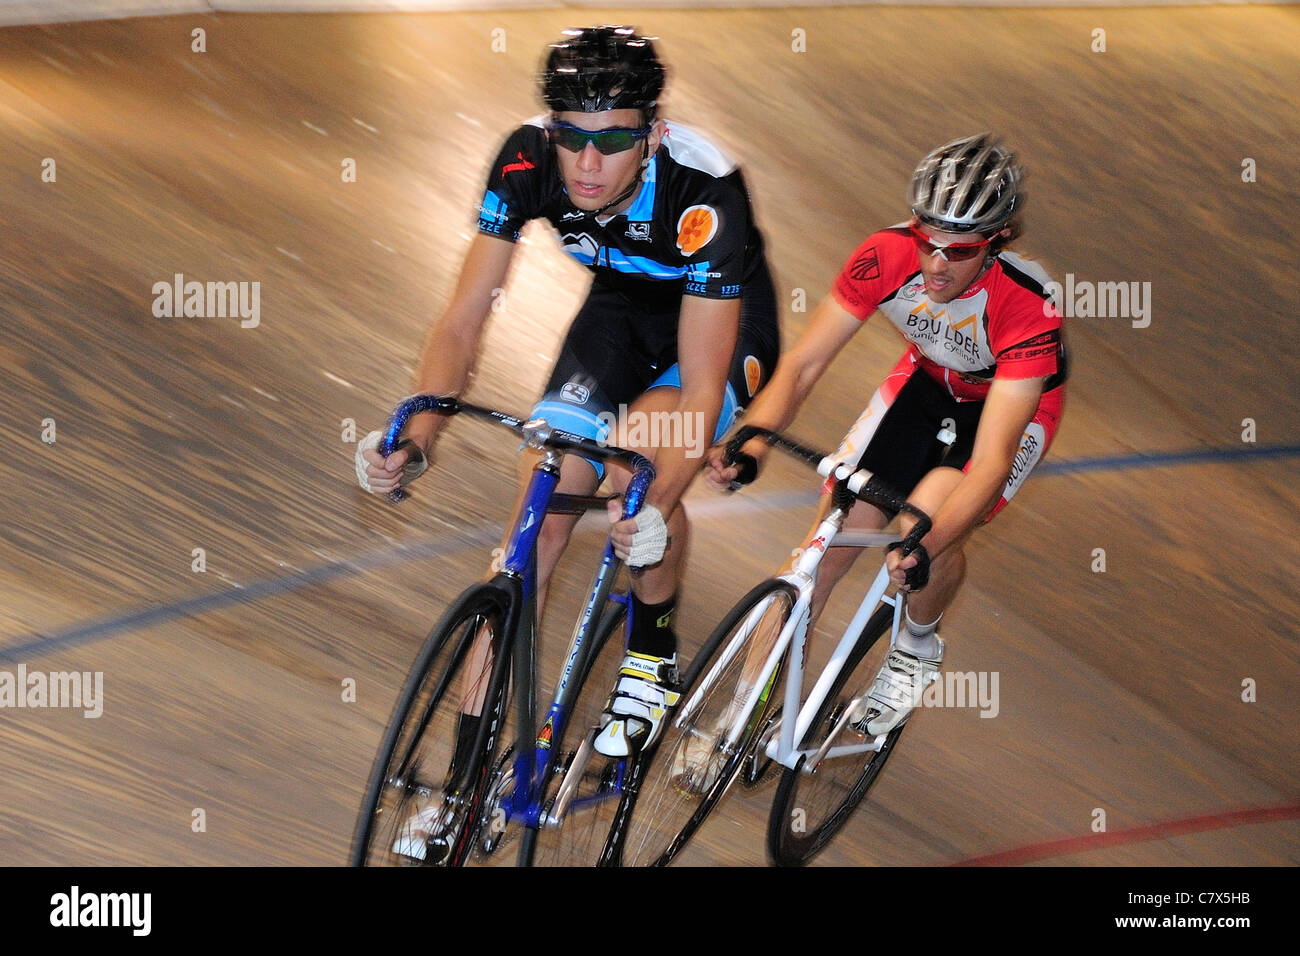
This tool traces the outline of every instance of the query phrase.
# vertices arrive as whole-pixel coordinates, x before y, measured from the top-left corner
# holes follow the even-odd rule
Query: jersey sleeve
[[[868,237],[848,258],[833,284],[831,292],[838,304],[860,321],[865,321],[887,297],[897,290],[910,273],[915,271],[915,254],[910,238],[904,238],[889,230],[883,230]]]
[[[748,196],[738,170],[726,177],[717,179],[683,203],[674,224],[677,248],[686,260],[686,281],[683,294],[712,299],[739,298],[746,267],[746,249],[751,226],[751,211]]]
[[[482,201],[479,207],[478,232],[517,242],[524,223],[540,215],[542,166],[547,146],[544,130],[531,126],[521,126],[508,137],[490,170]]]
[[[995,328],[990,328],[990,344],[996,359],[995,377],[1005,379],[1022,379],[1054,376],[1062,372],[1063,355],[1060,314],[1050,300],[1025,292],[999,310],[999,320]]]

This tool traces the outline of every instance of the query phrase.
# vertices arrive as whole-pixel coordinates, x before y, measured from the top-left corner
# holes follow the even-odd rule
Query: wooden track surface
[[[485,567],[513,494],[512,442],[482,425],[457,423],[410,502],[397,509],[356,489],[343,419],[369,431],[403,393],[424,330],[451,290],[488,162],[507,129],[539,109],[530,80],[542,46],[581,13],[551,12],[415,16],[197,16],[0,30],[0,366],[0,495],[0,670],[103,672],[103,711],[0,710],[0,862],[10,864],[338,864],[345,860],[363,782],[404,672],[441,608]],[[1043,470],[971,549],[972,575],[945,628],[951,669],[1000,673],[998,718],[955,707],[919,714],[875,793],[819,863],[947,864],[1019,849],[1021,860],[1083,865],[1300,864],[1297,817],[1243,823],[1222,813],[1300,804],[1297,539],[1300,364],[1294,348],[1300,19],[1293,8],[1151,10],[821,9],[640,15],[672,67],[668,114],[711,132],[743,160],[777,275],[787,343],[807,318],[789,307],[798,288],[814,306],[848,253],[870,231],[903,218],[907,174],[927,148],[980,128],[1000,130],[1031,168],[1028,232],[1020,244],[1060,280],[1151,282],[1152,321],[1074,318],[1069,408],[1050,463],[1116,458],[1093,471]],[[812,513],[811,477],[781,463],[741,497],[692,492],[696,531],[679,629],[688,650],[799,541]],[[470,397],[526,411],[586,287],[583,275],[535,225],[488,335]],[[878,320],[860,334],[821,383],[793,432],[830,447],[902,349]],[[152,285],[178,274],[201,281],[260,281],[260,320],[154,317]],[[768,791],[732,795],[685,857],[692,864],[761,864]],[[584,525],[560,570],[543,649],[557,655],[601,534]],[[1220,449],[1234,456],[1137,468],[1139,456]],[[1143,826],[1211,816],[1211,828],[1157,837]],[[850,613],[844,587],[823,623],[829,631]],[[1105,810],[1108,839],[1087,844],[1096,809]],[[190,52],[191,28],[207,30],[207,53]],[[807,53],[791,52],[793,28],[807,30]],[[1095,27],[1107,30],[1107,52],[1090,51]],[[1258,182],[1242,182],[1243,158],[1257,161]],[[341,181],[343,159],[356,159],[357,182]],[[506,53],[492,53],[492,29],[505,29]],[[1242,442],[1243,418],[1256,421],[1257,443]],[[41,181],[43,158],[56,160],[57,181]],[[41,442],[44,419],[55,419],[56,442]]]

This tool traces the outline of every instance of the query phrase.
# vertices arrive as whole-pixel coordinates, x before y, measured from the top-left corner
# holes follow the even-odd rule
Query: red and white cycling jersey
[[[1048,378],[1034,416],[1025,430],[1000,499],[985,520],[1005,507],[1050,446],[1062,413],[1067,372],[1061,317],[1048,291],[1049,276],[1039,265],[1007,250],[998,253],[990,267],[956,300],[940,304],[931,302],[926,292],[914,241],[906,223],[872,234],[852,253],[831,289],[837,303],[862,322],[879,309],[906,339],[910,346],[879,387],[866,408],[844,438],[834,457],[856,467],[898,394],[913,375],[923,373],[940,385],[958,403],[983,401],[994,379]]]
[[[1007,250],[998,253],[992,265],[958,298],[942,305],[931,302],[925,289],[914,242],[905,223],[871,235],[849,258],[831,290],[840,305],[861,321],[879,309],[910,343],[909,357],[959,401],[983,400],[994,377],[1021,379],[1047,376],[1046,393],[1065,382],[1066,366],[1060,315],[1048,292],[1049,275],[1037,264]]]

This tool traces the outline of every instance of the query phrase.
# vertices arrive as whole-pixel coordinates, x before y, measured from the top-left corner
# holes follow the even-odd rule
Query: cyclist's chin
[[[949,302],[956,298],[965,288],[950,279],[934,279],[925,277],[925,288],[928,298],[936,304]]]

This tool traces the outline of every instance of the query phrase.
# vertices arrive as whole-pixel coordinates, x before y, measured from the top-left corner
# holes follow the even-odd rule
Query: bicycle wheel
[[[400,695],[370,777],[355,836],[351,864],[355,866],[406,865],[459,865],[465,862],[479,824],[481,806],[502,724],[508,670],[500,670],[497,688],[492,688],[492,662],[501,659],[510,596],[488,583],[469,589],[454,603],[426,641]],[[479,688],[486,688],[482,722],[473,752],[453,767],[462,696]],[[485,654],[474,648],[476,637],[482,633],[491,651]]]
[[[769,817],[767,840],[769,854],[779,866],[803,866],[824,847],[844,825],[870,789],[895,747],[904,727],[900,725],[888,734],[879,750],[862,754],[825,759],[809,773],[803,772],[804,757],[796,769],[784,769]],[[854,648],[799,746],[801,750],[819,746],[852,701],[866,693],[888,652],[888,643],[875,647],[891,625],[893,608],[883,604],[868,620]],[[871,738],[845,727],[835,744],[840,745],[869,743]]]
[[[519,862],[523,866],[593,866],[598,864],[619,799],[629,760],[606,757],[594,751],[591,742],[600,727],[600,717],[618,676],[626,650],[625,634],[626,608],[620,603],[611,603],[601,618],[584,658],[583,672],[572,677],[562,702],[566,715],[565,725],[554,731],[552,740],[553,768],[543,793],[543,815],[538,827],[524,830]]]
[[[779,702],[779,688],[768,674],[756,674],[792,614],[799,593],[791,584],[774,578],[753,589],[730,611],[696,656],[683,682],[683,698],[656,751],[641,757],[647,763],[625,796],[628,818],[621,830],[620,860],[624,865],[663,866],[671,862],[719,802],[757,742]],[[701,683],[717,666],[718,672],[706,683]]]

